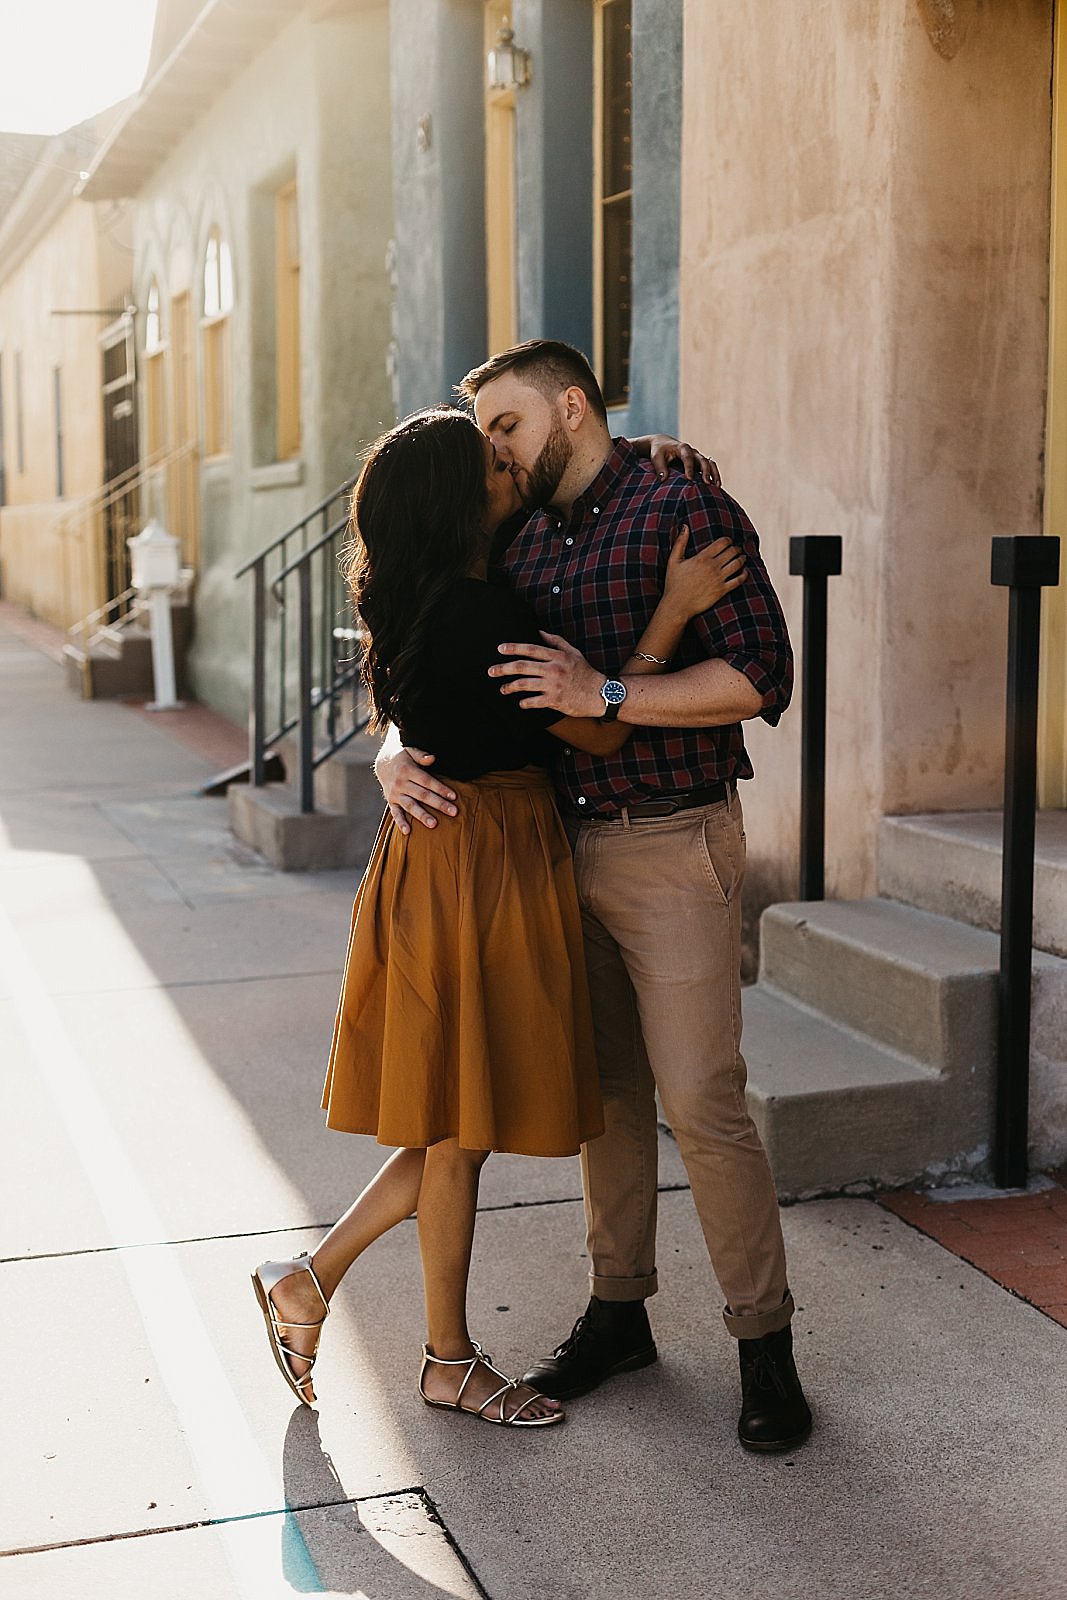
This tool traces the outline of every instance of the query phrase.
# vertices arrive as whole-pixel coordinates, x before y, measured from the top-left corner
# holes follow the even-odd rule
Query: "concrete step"
[[[885,899],[788,903],[771,906],[762,917],[760,980],[889,1049],[951,1075],[988,1074],[992,1069],[996,1019],[999,943],[996,935]]]
[[[316,770],[314,786],[315,812],[301,813],[297,789],[291,784],[269,784],[262,788],[232,784],[227,791],[230,826],[234,833],[282,871],[326,870],[346,866],[362,868],[367,860],[383,816],[384,802],[372,766],[378,747],[377,739],[358,737]],[[297,752],[287,740],[282,752],[290,777],[297,771]]]
[[[999,939],[989,932],[890,900],[796,903],[771,906],[761,919],[761,981],[745,992],[744,1052],[749,1065],[749,1097],[783,1196],[792,1197],[862,1185],[932,1182],[953,1174],[988,1177],[994,1122]],[[1034,951],[1030,1096],[1030,1161],[1037,1171],[1067,1160],[1067,959]]]
[[[971,812],[884,818],[879,829],[878,888],[881,895],[986,929],[999,930],[1002,862],[1002,816],[1000,812]],[[1039,811],[1036,822],[1034,905],[1034,947],[1067,957],[1067,811]]]
[[[952,1081],[914,1060],[884,1048],[851,1029],[843,1028],[762,982],[745,991],[743,1050],[749,1071],[748,1102],[769,1156],[780,1198],[794,1200],[856,1187],[896,1186],[922,1178],[934,1181],[953,1171],[984,1173],[988,1157],[988,1081],[962,1111]]]
[[[317,768],[314,775],[315,806],[345,814],[362,817],[369,807],[372,812],[376,807],[379,820],[384,804],[372,767],[382,741],[378,735],[360,734]],[[299,748],[297,739],[290,736],[278,742],[277,749],[291,783],[295,783],[299,770]]]

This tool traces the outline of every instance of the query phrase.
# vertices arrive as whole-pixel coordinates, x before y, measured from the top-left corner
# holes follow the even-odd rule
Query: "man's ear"
[[[571,386],[562,392],[559,401],[561,417],[565,427],[572,431],[577,431],[585,420],[589,409],[588,399],[581,387]]]

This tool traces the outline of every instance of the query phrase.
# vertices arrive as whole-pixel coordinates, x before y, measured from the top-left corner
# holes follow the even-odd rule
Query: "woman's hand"
[[[648,437],[649,455],[653,466],[661,479],[667,479],[673,462],[678,464],[688,480],[702,479],[707,485],[717,488],[721,487],[721,478],[717,464],[694,447],[667,435],[654,434]]]
[[[605,703],[599,692],[606,675],[592,667],[578,650],[561,637],[542,631],[543,645],[503,643],[498,647],[501,654],[521,658],[490,667],[487,671],[491,677],[509,679],[501,686],[501,694],[523,694],[522,708],[555,709],[565,716],[599,718],[605,710]]]
[[[431,830],[438,824],[433,809],[448,816],[456,816],[455,792],[423,769],[435,761],[434,755],[412,748],[389,749],[384,745],[374,762],[374,769],[390,813],[400,832],[406,835],[410,833],[409,815]]]
[[[744,552],[726,536],[720,537],[704,550],[686,559],[684,554],[689,540],[689,529],[683,527],[674,541],[666,567],[663,598],[673,611],[687,621],[716,605],[723,597],[746,581],[746,558]]]

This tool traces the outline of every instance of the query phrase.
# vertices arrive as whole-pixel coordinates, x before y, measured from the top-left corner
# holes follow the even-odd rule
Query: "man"
[[[658,478],[626,441],[612,441],[601,391],[583,355],[558,341],[528,341],[472,370],[459,386],[500,457],[509,463],[530,517],[502,555],[507,579],[535,608],[550,639],[544,647],[502,645],[501,690],[574,716],[598,715],[632,724],[636,732],[618,755],[601,760],[567,748],[557,765],[557,793],[573,839],[607,1132],[582,1152],[592,1298],[567,1340],[526,1374],[526,1381],[557,1399],[585,1393],[610,1376],[646,1365],[658,1356],[643,1301],[656,1291],[657,1087],[688,1172],[711,1261],[726,1300],[723,1320],[739,1343],[742,1392],[739,1438],[752,1451],[791,1450],[806,1438],[812,1422],[792,1357],[790,1296],[776,1195],[766,1156],[745,1104],[746,1068],[741,1054],[740,901],[746,847],[736,781],[753,775],[739,724],[757,715],[777,724],[791,693],[792,663],[784,617],[759,555],[756,534],[741,508],[720,490],[686,478]],[[747,554],[747,583],[691,626],[677,658],[661,676],[618,678],[659,596],[671,542],[686,527],[694,551],[728,534]],[[428,806],[453,811],[446,786],[395,754],[379,768],[387,801],[425,821]]]

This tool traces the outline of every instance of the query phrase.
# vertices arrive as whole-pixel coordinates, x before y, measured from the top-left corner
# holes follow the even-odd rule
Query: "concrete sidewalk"
[[[216,768],[142,714],[69,696],[56,663],[0,622],[0,1050],[6,1115],[0,1128],[0,1264],[8,1377],[0,1484],[0,1597],[261,1600],[301,1593],[412,1600],[489,1595],[494,1600],[911,1600],[1012,1600],[1067,1593],[1067,1332],[874,1203],[849,1198],[786,1210],[799,1363],[817,1418],[812,1442],[792,1457],[752,1459],[736,1445],[737,1365],[675,1147],[663,1137],[657,1365],[573,1404],[565,1428],[518,1435],[424,1408],[415,1392],[422,1321],[417,1242],[410,1222],[372,1248],[340,1291],[322,1343],[318,1414],[295,1407],[271,1360],[247,1276],[258,1260],[310,1246],[378,1166],[377,1147],[323,1130],[318,1101],[354,887],[353,874],[279,875],[230,838],[223,802],[195,794]],[[486,1168],[472,1286],[472,1328],[505,1368],[518,1369],[567,1333],[586,1296],[578,1163],[494,1158]]]

